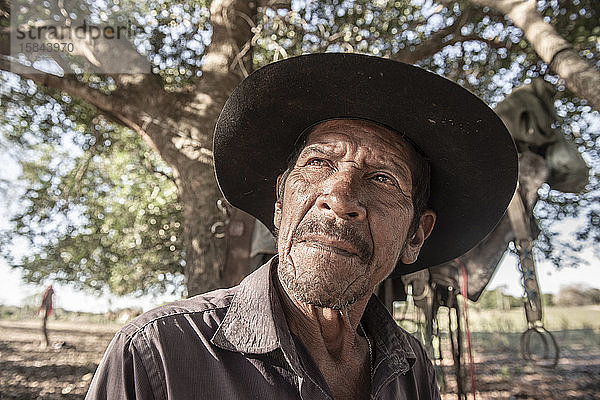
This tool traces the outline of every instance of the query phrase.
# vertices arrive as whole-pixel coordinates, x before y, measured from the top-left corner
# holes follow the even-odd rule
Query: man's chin
[[[289,295],[299,302],[317,307],[334,309],[338,310],[347,308],[369,293],[369,265],[361,261],[359,257],[344,254],[340,252],[333,252],[323,248],[302,244],[294,245],[288,257],[281,259],[278,268],[279,280]]]
[[[356,302],[361,297],[347,299],[339,298],[336,299],[331,297],[330,293],[307,293],[295,291],[290,291],[290,294],[294,297],[296,301],[316,307],[322,308],[326,308],[336,310],[342,310],[347,308]]]
[[[287,293],[297,301],[314,306],[324,308],[329,308],[337,310],[344,309],[350,306],[366,295],[369,291],[368,285],[363,276],[357,276],[355,280],[349,281],[347,276],[336,280],[329,279],[336,279],[332,276],[325,277],[317,273],[313,274],[303,274],[299,277],[295,276],[292,269],[288,266],[280,266],[278,273],[280,281]]]

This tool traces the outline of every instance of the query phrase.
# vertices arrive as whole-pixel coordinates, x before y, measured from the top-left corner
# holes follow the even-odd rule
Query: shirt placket
[[[326,389],[319,384],[317,378],[312,376],[316,374],[315,372],[308,371],[300,360],[296,345],[289,332],[285,332],[288,333],[281,336],[281,349],[288,364],[295,375],[297,388],[300,399],[307,400],[332,400],[332,396],[328,393]]]

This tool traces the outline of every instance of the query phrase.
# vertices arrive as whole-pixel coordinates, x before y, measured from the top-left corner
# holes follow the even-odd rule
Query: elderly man
[[[514,191],[516,179],[516,154],[511,138],[497,116],[481,100],[449,81],[415,67],[380,58],[349,54],[314,54],[289,59],[261,68],[241,83],[228,100],[216,126],[214,150],[217,180],[228,201],[258,218],[277,235],[278,256],[247,277],[239,286],[204,294],[150,311],[123,327],[111,343],[89,389],[87,398],[210,399],[431,399],[440,398],[431,364],[418,341],[398,327],[372,292],[384,278],[418,270],[460,256],[481,240],[500,219]]]

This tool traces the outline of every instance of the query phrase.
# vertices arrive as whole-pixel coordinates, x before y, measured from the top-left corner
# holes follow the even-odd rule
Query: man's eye
[[[306,164],[308,166],[324,166],[328,165],[327,161],[323,159],[317,158],[313,158],[309,160],[308,161]]]
[[[380,183],[389,184],[394,184],[394,181],[388,176],[384,174],[376,174],[371,178]]]

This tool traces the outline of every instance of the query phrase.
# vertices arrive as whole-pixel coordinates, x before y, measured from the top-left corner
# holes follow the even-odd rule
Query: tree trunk
[[[220,223],[226,223],[225,216],[219,210],[217,203],[222,197],[215,178],[212,161],[212,139],[215,125],[222,108],[230,93],[251,68],[251,52],[241,53],[245,43],[252,37],[251,27],[244,18],[254,19],[256,8],[247,1],[233,0],[212,1],[211,10],[211,21],[213,29],[211,48],[205,58],[202,80],[195,90],[166,100],[164,105],[174,102],[173,111],[177,117],[169,120],[168,125],[175,126],[178,131],[184,133],[172,139],[179,151],[168,162],[172,166],[183,209],[184,244],[185,248],[185,273],[188,296],[199,294],[222,286],[223,278],[229,273],[223,269],[225,257],[225,240],[217,236],[215,229],[223,230]],[[162,110],[162,115],[170,115]]]

